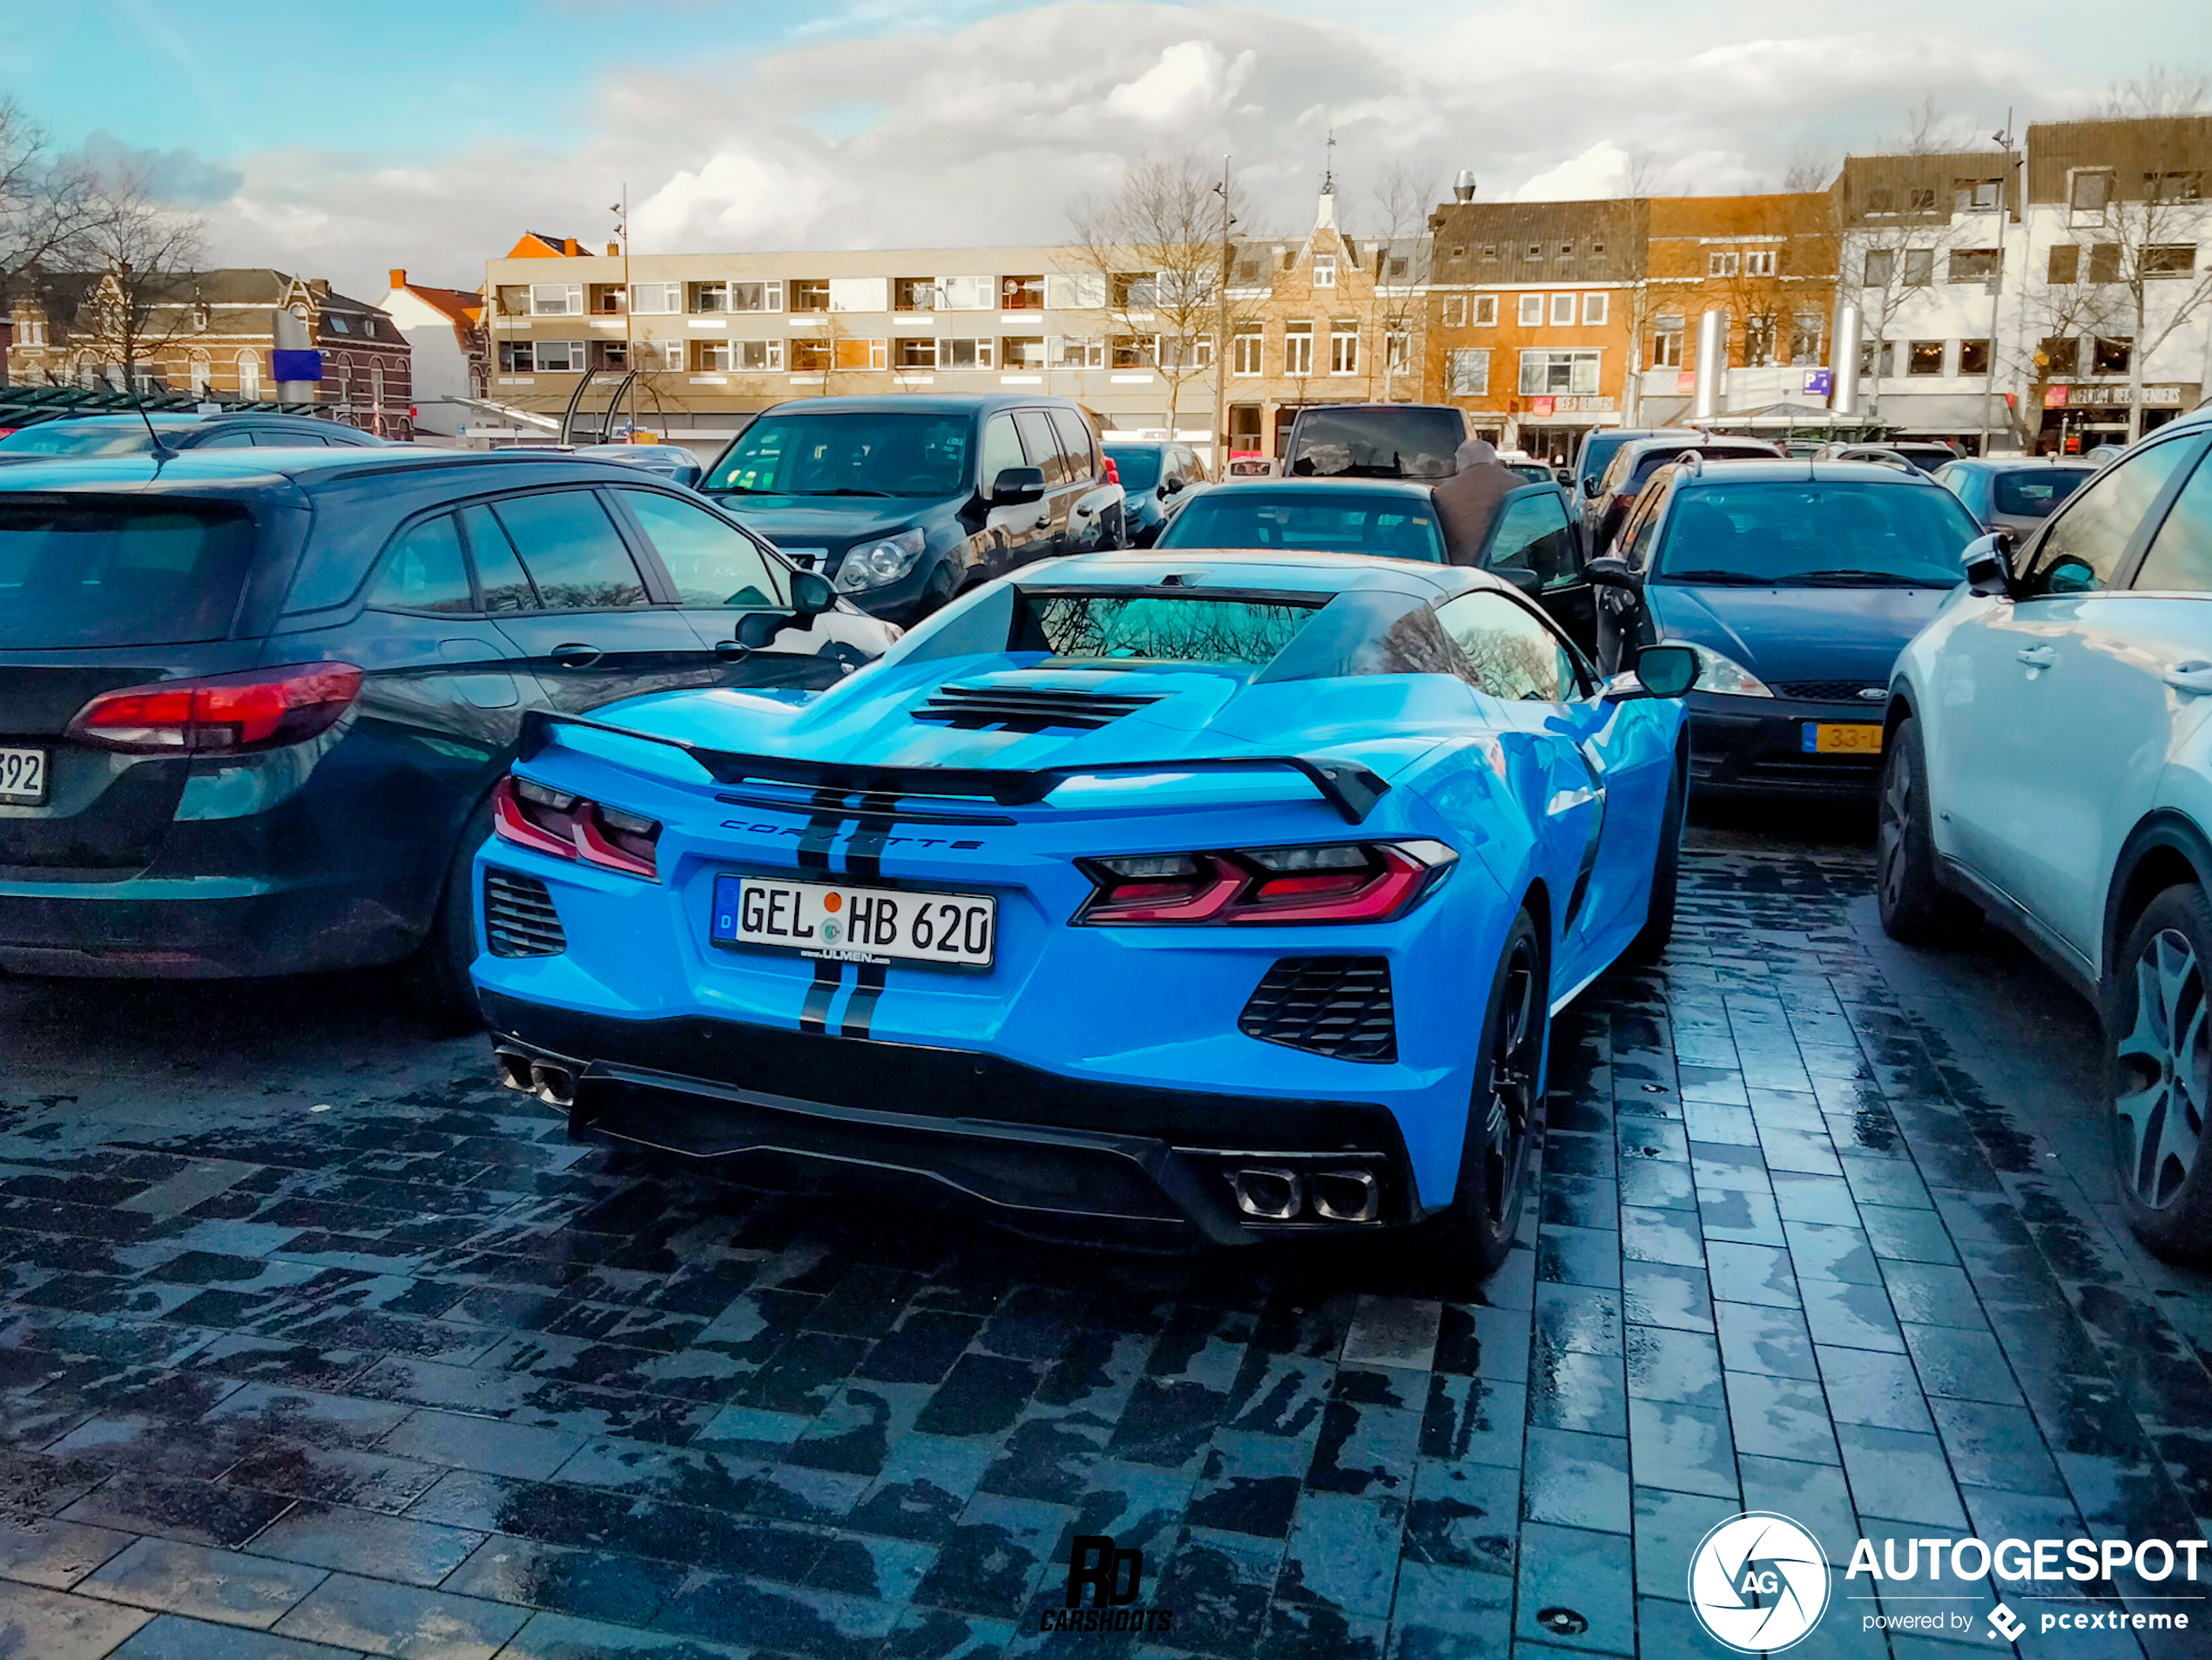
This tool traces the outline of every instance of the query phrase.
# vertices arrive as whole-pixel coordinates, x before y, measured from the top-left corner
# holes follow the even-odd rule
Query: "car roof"
[[[1743,459],[1703,462],[1696,473],[1680,472],[1676,478],[1678,492],[1686,482],[1847,482],[1908,488],[1942,489],[1925,476],[1880,462],[1793,458],[1774,460]]]
[[[1360,554],[1288,554],[1274,550],[1144,550],[1071,556],[1024,569],[1014,580],[1037,587],[1079,584],[1155,586],[1170,572],[1199,577],[1199,586],[1309,592],[1327,595],[1369,590],[1418,593],[1434,598],[1480,589],[1518,593],[1512,584],[1486,571],[1469,567]]]
[[[1290,492],[1293,493],[1359,490],[1376,494],[1424,497],[1432,496],[1434,483],[1424,479],[1312,475],[1285,476],[1244,477],[1227,481],[1209,488],[1207,494],[1233,496]]]
[[[36,458],[0,469],[0,493],[145,491],[221,496],[293,490],[312,493],[317,487],[367,475],[425,476],[469,468],[494,469],[504,476],[518,468],[544,468],[548,482],[573,478],[635,483],[650,475],[626,462],[583,459],[558,452],[485,452],[392,445],[334,448],[316,446],[184,450],[158,460],[145,451],[111,456]]]
[[[1987,472],[2032,471],[2094,471],[2094,466],[2081,456],[2047,456],[1961,457],[1951,464],[1963,471]]]
[[[171,411],[148,411],[144,415],[132,411],[66,415],[19,429],[28,431],[44,427],[66,425],[71,428],[127,428],[143,431],[148,421],[158,430],[179,430],[247,422],[331,428],[340,425],[334,422],[274,410],[269,411],[226,411],[214,415]]]
[[[1064,395],[1039,393],[1026,395],[1008,394],[866,395],[793,398],[772,406],[761,415],[902,411],[943,414],[968,413],[1042,405],[1060,405],[1080,412],[1080,403]]]

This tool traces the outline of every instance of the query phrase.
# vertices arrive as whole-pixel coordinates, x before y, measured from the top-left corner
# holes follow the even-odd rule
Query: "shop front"
[[[2038,453],[2083,454],[2100,446],[2128,442],[2129,387],[2107,381],[2054,381],[2045,389],[2040,427],[2034,446]],[[2199,402],[2202,386],[2186,383],[2148,384],[2142,388],[2141,430],[2146,435]]]

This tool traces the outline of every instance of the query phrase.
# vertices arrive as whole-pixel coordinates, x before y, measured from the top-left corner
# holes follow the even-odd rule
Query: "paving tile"
[[[1817,1380],[1817,1364],[1804,1315],[1797,1310],[1723,1302],[1716,1304],[1716,1325],[1722,1355],[1729,1370]]]
[[[1440,1660],[1449,1655],[1504,1655],[1512,1638],[1514,1582],[1511,1578],[1484,1571],[1438,1565],[1401,1558],[1393,1609],[1393,1654],[1403,1660]]]
[[[1726,1373],[1728,1399],[1734,1443],[1740,1454],[1836,1464],[1838,1460],[1827,1399],[1818,1384],[1796,1379],[1745,1373]]]
[[[1919,1376],[1922,1387],[1929,1397],[1993,1401],[1998,1404],[2019,1404],[2022,1399],[2001,1348],[1993,1336],[1983,1331],[1966,1331],[1903,1321],[1899,1328]]]
[[[1939,1527],[1966,1528],[1965,1512],[1957,1497],[1942,1446],[1934,1435],[1839,1423],[1837,1434],[1854,1502],[1861,1515],[1878,1515]]]
[[[1506,1573],[1512,1572],[1520,1528],[1519,1468],[1444,1462],[1424,1459],[1416,1475],[1414,1496],[1404,1522],[1404,1554],[1409,1559],[1433,1564]]]
[[[1819,1463],[1759,1456],[1743,1453],[1737,1459],[1745,1509],[1764,1509],[1787,1515],[1811,1532],[1821,1543],[1831,1564],[1839,1569],[1847,1569],[1858,1535],[1850,1492],[1842,1469],[1836,1463]]]
[[[1836,1281],[1807,1281],[1801,1292],[1805,1323],[1817,1345],[1885,1351],[1902,1355],[1905,1348],[1884,1288]]]
[[[1953,1474],[1962,1487],[1992,1488],[2014,1493],[2058,1498],[2067,1490],[2032,1415],[2024,1407],[1940,1399],[1928,1402]]]
[[[1827,1392],[1830,1414],[1837,1422],[1928,1433],[1934,1429],[1914,1366],[1904,1355],[1863,1349],[1839,1348],[1820,1346],[1817,1350],[1820,1371]]]
[[[694,1636],[645,1631],[567,1615],[538,1612],[500,1652],[500,1660],[745,1660],[752,1651],[746,1647],[709,1641]]]
[[[1725,1404],[1720,1347],[1713,1336],[1705,1333],[1673,1331],[1649,1327],[1632,1327],[1627,1335],[1626,1350],[1628,1390],[1631,1398],[1708,1407]]]
[[[163,1613],[143,1626],[113,1653],[113,1660],[353,1660],[358,1652],[273,1635],[248,1628],[217,1624]]]
[[[487,1660],[524,1624],[528,1611],[485,1601],[333,1573],[275,1625],[277,1634],[415,1660]]]
[[[1627,1440],[1575,1432],[1531,1427],[1527,1434],[1522,1479],[1522,1514],[1525,1521],[1626,1534],[1630,1528],[1629,1450]]]
[[[1533,1525],[1526,1528],[1517,1587],[1515,1636],[1576,1651],[1632,1655],[1635,1652],[1633,1565],[1630,1540],[1622,1535]]]
[[[346,1507],[308,1502],[293,1508],[250,1542],[252,1554],[332,1569],[345,1569],[421,1586],[436,1586],[484,1540],[483,1533]]]
[[[1710,1531],[1741,1509],[1732,1494],[1727,1497],[1638,1487],[1633,1497],[1633,1538],[1635,1581],[1640,1595],[1679,1602],[1688,1601],[1689,1564],[1696,1547]]]
[[[1707,1265],[1715,1297],[1723,1301],[1782,1307],[1797,1306],[1799,1299],[1789,1250],[1715,1240],[1707,1248]]]
[[[1278,1603],[1317,1603],[1346,1614],[1387,1617],[1391,1608],[1407,1504],[1398,1499],[1372,1500],[1328,1493],[1309,1493],[1299,1501],[1296,1521],[1283,1554],[1275,1595]]]
[[[1546,1427],[1619,1436],[1627,1434],[1627,1396],[1622,1358],[1615,1355],[1539,1348],[1528,1388],[1528,1422]]]
[[[1639,1400],[1631,1403],[1629,1436],[1632,1470],[1636,1486],[1733,1497],[1738,1489],[1728,1414],[1721,1411],[1670,1403]]]
[[[132,1535],[41,1516],[19,1522],[0,1517],[0,1578],[65,1590],[133,1542]]]
[[[0,1581],[0,1636],[36,1633],[37,1649],[15,1649],[26,1660],[98,1660],[154,1616],[150,1609],[132,1608],[30,1585]]]
[[[547,1478],[581,1447],[584,1438],[540,1427],[425,1408],[410,1414],[378,1443],[381,1450],[447,1466],[524,1479]]]

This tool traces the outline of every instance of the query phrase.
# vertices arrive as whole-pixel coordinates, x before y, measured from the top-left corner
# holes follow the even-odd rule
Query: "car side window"
[[[220,449],[252,447],[253,441],[252,433],[242,430],[231,430],[219,433],[203,441],[194,447],[200,449]]]
[[[1089,430],[1081,418],[1068,409],[1055,408],[1049,412],[1051,422],[1059,437],[1071,481],[1087,482],[1095,477],[1101,469],[1097,467]]]
[[[1642,503],[1640,515],[1633,518],[1624,536],[1623,556],[1626,563],[1632,570],[1648,569],[1656,529],[1663,517],[1665,506],[1672,492],[1663,488]]]
[[[701,506],[650,491],[624,489],[620,497],[641,525],[673,579],[680,604],[691,606],[722,606],[756,610],[772,609],[780,604],[781,586],[771,570],[769,559],[746,535]]]
[[[2151,543],[2132,586],[2141,591],[2212,593],[2212,454],[2207,454],[2183,486]]]
[[[649,604],[645,587],[610,516],[594,491],[574,489],[512,497],[494,503],[493,509],[533,581],[546,609],[556,611],[598,611],[641,607]]]
[[[473,613],[475,606],[457,528],[451,514],[442,514],[403,531],[387,555],[384,570],[369,594],[368,604],[371,608],[448,613]]]
[[[539,599],[506,534],[488,507],[477,503],[461,509],[456,516],[468,543],[484,610],[490,612],[530,611],[539,609]]]
[[[1031,464],[1025,459],[1011,415],[1001,414],[989,417],[985,426],[981,452],[981,487],[988,491],[1002,471]]]
[[[2185,439],[2154,444],[2122,459],[2078,493],[2054,519],[2034,550],[2033,565],[2023,583],[2026,597],[2061,596],[2105,589],[2110,584],[2140,524],[2192,445]]]
[[[1437,608],[1438,621],[1465,657],[1469,678],[1481,690],[1503,700],[1566,701],[1580,693],[1579,678],[1573,659],[1560,639],[1541,619],[1511,599],[1493,591],[1460,595]]]
[[[1058,440],[1043,410],[1017,410],[1015,416],[1024,449],[1028,452],[1029,464],[1043,469],[1048,489],[1061,487],[1069,482],[1066,462]]]
[[[1563,506],[1557,494],[1548,491],[1516,499],[1507,507],[1494,536],[1487,563],[1492,567],[1511,567],[1532,570],[1548,589],[1570,584],[1575,577],[1568,527]]]

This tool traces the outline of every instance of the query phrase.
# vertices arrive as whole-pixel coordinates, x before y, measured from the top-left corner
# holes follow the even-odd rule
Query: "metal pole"
[[[1729,348],[1730,319],[1727,311],[1713,307],[1701,315],[1697,342],[1697,362],[1694,378],[1693,422],[1715,421],[1721,413]]]
[[[1837,309],[1831,348],[1831,386],[1830,404],[1831,414],[1840,416],[1856,415],[1858,407],[1863,328],[1863,314],[1857,302],[1846,300]]]
[[[2011,132],[2012,111],[2008,108],[2006,129],[1995,136],[2002,149],[2006,162],[1998,185],[1999,260],[1997,271],[1991,280],[1992,317],[1986,357],[1979,454],[1986,456],[1989,451],[1991,429],[1990,404],[1993,396],[2001,311],[2003,274],[2007,241],[2006,219],[2012,166],[2013,143]]]
[[[1227,416],[1227,381],[1232,342],[1229,334],[1228,288],[1232,260],[1231,243],[1230,154],[1224,153],[1221,186],[1221,264],[1217,284],[1217,330],[1213,367],[1215,381],[1214,438],[1211,472],[1216,481],[1225,477],[1228,450]]]

